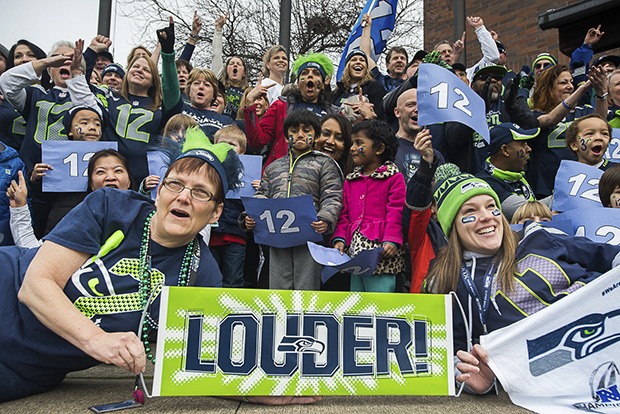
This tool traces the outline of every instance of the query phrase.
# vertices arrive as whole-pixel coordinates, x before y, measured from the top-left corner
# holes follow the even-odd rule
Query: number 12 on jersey
[[[302,245],[309,241],[321,241],[323,237],[312,229],[311,223],[317,219],[313,201],[310,195],[298,196],[300,197],[269,199],[246,197],[241,198],[248,215],[256,221],[256,226],[253,231],[255,241],[260,244],[281,248],[287,248]]]

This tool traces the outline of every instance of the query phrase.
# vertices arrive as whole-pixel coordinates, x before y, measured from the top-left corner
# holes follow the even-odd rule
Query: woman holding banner
[[[541,227],[536,223],[528,223],[520,234],[513,232],[501,212],[498,197],[487,183],[468,174],[461,174],[447,178],[438,185],[434,195],[437,206],[437,219],[448,239],[448,246],[440,252],[427,277],[426,288],[427,292],[444,294],[455,292],[462,307],[456,306],[453,314],[454,324],[454,348],[457,352],[457,381],[464,382],[474,393],[485,393],[491,389],[495,376],[487,364],[488,358],[485,350],[478,344],[479,336],[509,325],[540,310],[576,290],[620,263],[620,247],[594,242],[582,237],[572,237]]]
[[[0,281],[0,376],[4,379],[0,392],[0,402],[48,391],[60,384],[67,373],[88,368],[102,362],[116,365],[135,374],[143,372],[148,359],[154,359],[148,343],[158,320],[159,293],[163,285],[220,286],[221,276],[207,246],[197,233],[208,224],[216,222],[222,211],[224,195],[228,189],[238,185],[240,162],[228,144],[210,145],[203,133],[188,133],[183,151],[169,167],[154,202],[134,192],[105,188],[93,192],[52,231],[38,250],[9,247],[0,249],[0,261],[4,266]],[[291,402],[286,400],[253,398],[257,402],[272,403]],[[313,397],[292,402],[314,402]]]

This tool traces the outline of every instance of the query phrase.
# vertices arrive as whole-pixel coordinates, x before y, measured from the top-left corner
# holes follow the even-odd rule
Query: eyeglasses
[[[213,200],[215,196],[210,192],[202,188],[193,188],[185,186],[182,182],[172,179],[168,178],[163,181],[163,186],[169,191],[176,194],[180,194],[184,189],[188,189],[192,198],[200,202],[208,202]]]

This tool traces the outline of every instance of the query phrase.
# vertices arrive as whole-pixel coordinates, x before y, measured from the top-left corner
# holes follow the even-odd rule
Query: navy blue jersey
[[[528,143],[532,150],[527,173],[527,179],[535,193],[537,199],[542,199],[552,194],[554,186],[555,177],[561,161],[564,160],[577,160],[577,155],[566,145],[566,132],[572,121],[583,116],[594,112],[594,108],[590,106],[577,107],[573,110],[558,124],[550,128],[542,129],[538,136],[528,141]],[[542,112],[534,111],[536,116],[542,115]]]
[[[576,237],[558,234],[553,234],[536,223],[530,223],[521,233],[525,235],[519,244],[516,254],[517,269],[512,290],[507,289],[494,280],[491,289],[492,304],[490,304],[486,316],[487,328],[489,332],[509,325],[535,313],[573,292],[612,268],[615,260],[619,260],[620,247],[604,243],[597,243],[583,237]],[[454,329],[454,351],[467,350],[464,323],[458,307],[453,307]],[[484,274],[493,260],[489,257],[471,260],[468,264],[470,271],[475,260],[474,282],[480,295],[484,292]],[[474,300],[471,302],[472,337],[475,343],[483,332],[478,308]],[[467,314],[469,314],[469,296],[462,279],[458,280],[457,295]]]
[[[7,101],[3,99],[0,99],[0,141],[18,151],[20,150],[23,142],[26,130],[26,122],[22,115]]]
[[[330,112],[320,105],[316,103],[311,103],[303,101],[298,102],[290,102],[287,109],[287,113],[297,110],[304,109],[312,112],[320,118],[332,112]]]
[[[153,98],[129,95],[129,102],[116,93],[106,90],[107,94],[105,102],[108,113],[107,122],[103,136],[105,140],[117,140],[119,152],[127,158],[131,167],[132,179],[138,184],[149,174],[146,154],[147,150],[159,136],[160,132],[165,124],[165,120],[161,109],[151,110],[150,106],[153,102]]]
[[[202,130],[211,140],[213,142],[215,133],[225,126],[230,125],[236,122],[230,117],[208,109],[203,110],[193,107],[189,104],[183,102],[182,113],[194,118]]]
[[[104,188],[94,192],[70,212],[46,238],[51,241],[73,250],[94,255],[98,253],[104,243],[116,232],[122,231],[120,244],[116,248],[94,260],[90,260],[68,280],[64,293],[79,311],[107,332],[137,332],[142,310],[139,304],[139,254],[144,223],[147,215],[154,209],[152,201],[132,191]],[[0,279],[0,311],[3,316],[0,320],[0,362],[19,374],[25,379],[43,385],[55,385],[68,372],[85,369],[99,363],[41,324],[28,308],[17,301],[17,294],[28,266],[37,250],[8,247],[0,249],[0,261],[3,265],[3,273]],[[167,285],[177,285],[180,268],[186,247],[166,248],[151,241],[153,286],[162,281]],[[201,258],[195,285],[200,286],[221,286],[221,275],[213,258],[204,242],[199,237]],[[159,305],[159,295],[151,304],[150,313],[157,321]]]
[[[36,163],[41,162],[41,143],[46,140],[68,140],[62,121],[64,115],[72,106],[71,99],[67,90],[55,87],[47,91],[37,85],[26,88],[27,98],[22,115],[26,121],[26,131],[23,143],[20,151],[20,155],[26,166],[27,171],[31,171]]]

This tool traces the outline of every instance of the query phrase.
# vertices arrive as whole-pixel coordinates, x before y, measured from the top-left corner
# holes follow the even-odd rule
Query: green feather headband
[[[334,66],[331,60],[325,55],[321,53],[311,53],[303,55],[299,55],[292,65],[291,71],[295,74],[296,78],[298,78],[302,70],[308,67],[317,68],[322,75],[324,81],[326,77],[331,77],[334,72]]]
[[[226,143],[213,144],[205,134],[199,127],[191,127],[186,130],[184,143],[180,155],[169,157],[176,161],[183,158],[190,157],[198,158],[206,162],[213,167],[221,178],[224,194],[231,189],[238,188],[241,182],[240,177],[243,171],[243,167],[237,155],[230,145]]]

